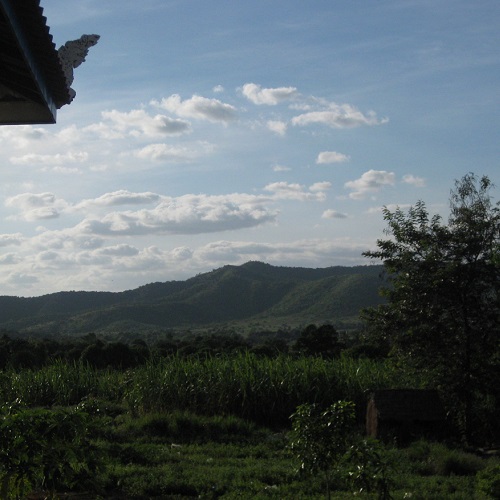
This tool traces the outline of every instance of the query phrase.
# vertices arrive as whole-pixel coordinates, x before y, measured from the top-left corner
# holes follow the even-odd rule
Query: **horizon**
[[[335,265],[315,268],[311,267],[275,265],[260,261],[248,261],[241,264],[225,264],[219,267],[213,269],[198,273],[196,275],[190,276],[184,279],[174,280],[154,281],[138,285],[139,286],[129,289],[115,291],[107,290],[82,290],[78,289],[64,290],[59,290],[39,295],[25,296],[21,296],[0,294],[0,297],[11,297],[24,299],[28,299],[63,293],[121,293],[135,290],[144,287],[158,283],[166,283],[176,281],[186,281],[204,275],[213,273],[223,269],[226,267],[242,267],[249,264],[255,263],[278,268],[301,269],[322,270],[334,267],[338,267],[352,269],[359,267],[372,267],[377,266],[382,267],[382,264],[371,263],[355,265]]]
[[[324,0],[309,4],[296,0],[208,3],[197,0],[145,0],[139,4],[130,0],[40,0],[56,48],[85,34],[100,34],[100,40],[74,74],[75,100],[58,111],[57,124],[48,126],[0,126],[0,159],[4,168],[0,194],[0,283],[3,295],[30,297],[71,290],[120,292],[155,282],[182,280],[225,266],[257,261],[275,266],[317,268],[371,264],[361,253],[374,248],[385,227],[381,208],[407,208],[422,199],[431,213],[447,218],[449,195],[455,181],[471,171],[500,185],[498,132],[500,123],[500,32],[500,3],[488,0],[473,4],[464,0],[422,1],[385,0],[360,5],[344,0],[334,3]]]

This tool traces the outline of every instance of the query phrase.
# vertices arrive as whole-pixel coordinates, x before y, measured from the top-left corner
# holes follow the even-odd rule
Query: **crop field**
[[[320,474],[304,474],[290,444],[290,416],[301,403],[313,403],[322,407],[340,399],[355,402],[358,433],[362,437],[364,404],[367,391],[406,383],[398,372],[383,361],[343,358],[328,360],[320,358],[280,356],[273,359],[242,353],[235,355],[187,359],[176,356],[149,360],[143,365],[127,370],[107,369],[99,370],[82,363],[55,362],[39,369],[5,370],[0,373],[0,397],[5,403],[2,408],[0,434],[3,444],[0,454],[2,498],[63,498],[80,493],[93,498],[325,498],[325,478]],[[383,446],[384,463],[390,477],[390,498],[476,498],[480,474],[495,467],[498,462],[440,444],[421,441],[401,449],[390,443]],[[360,491],[348,481],[353,464],[343,464],[332,475],[333,498],[351,498],[355,494],[377,498],[376,492]]]

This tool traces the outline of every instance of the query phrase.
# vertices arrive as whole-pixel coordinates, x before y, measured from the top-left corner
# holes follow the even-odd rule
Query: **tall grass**
[[[0,397],[2,401],[7,402],[18,400],[28,406],[38,406],[71,405],[76,404],[88,396],[103,397],[110,400],[116,400],[122,397],[124,374],[117,371],[98,371],[83,363],[68,363],[61,361],[57,361],[53,364],[35,371],[26,369],[20,371],[10,370],[0,373]]]
[[[246,352],[240,355],[188,360],[179,358],[160,359],[135,370],[133,383],[126,395],[128,403],[133,407],[147,411],[160,411],[177,409],[212,415],[221,414],[233,414],[266,425],[284,425],[299,403],[314,402],[326,405],[340,399],[348,399],[361,404],[366,398],[366,391],[390,386],[394,383],[395,373],[382,363],[365,359],[359,360],[348,359],[326,360],[319,358],[292,358],[284,355],[273,359],[257,357]]]
[[[258,357],[247,352],[236,355],[213,357],[205,359],[173,357],[151,360],[147,364],[125,372],[114,370],[97,370],[81,363],[70,363],[58,362],[36,371],[30,370],[0,372],[0,397],[4,402],[19,399],[25,404],[31,406],[69,405],[77,404],[86,397],[93,397],[124,404],[137,411],[161,411],[188,410],[195,413],[209,415],[235,415],[265,425],[285,425],[299,403],[312,402],[327,405],[341,399],[351,400],[361,406],[366,399],[366,391],[395,385],[396,372],[382,362],[364,359],[343,358],[335,360],[327,360],[320,358],[294,358],[283,355],[273,359]]]

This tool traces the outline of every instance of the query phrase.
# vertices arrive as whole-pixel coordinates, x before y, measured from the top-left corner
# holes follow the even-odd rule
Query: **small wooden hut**
[[[393,389],[391,390],[380,390],[372,392],[369,396],[367,404],[366,421],[366,431],[368,436],[384,440],[391,439],[396,439],[398,443],[406,443],[421,437],[436,439],[444,437],[445,423],[445,410],[436,390],[401,389]]]

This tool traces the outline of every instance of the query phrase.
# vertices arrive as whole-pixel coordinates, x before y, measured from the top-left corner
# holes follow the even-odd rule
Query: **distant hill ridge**
[[[239,266],[228,265],[183,281],[156,282],[123,292],[61,292],[30,298],[0,296],[0,328],[21,331],[45,332],[75,334],[104,331],[116,331],[198,327],[231,322],[258,321],[278,321],[283,324],[295,324],[305,322],[336,322],[356,318],[361,308],[379,304],[382,300],[379,295],[381,266],[307,268],[281,267],[253,261]]]

